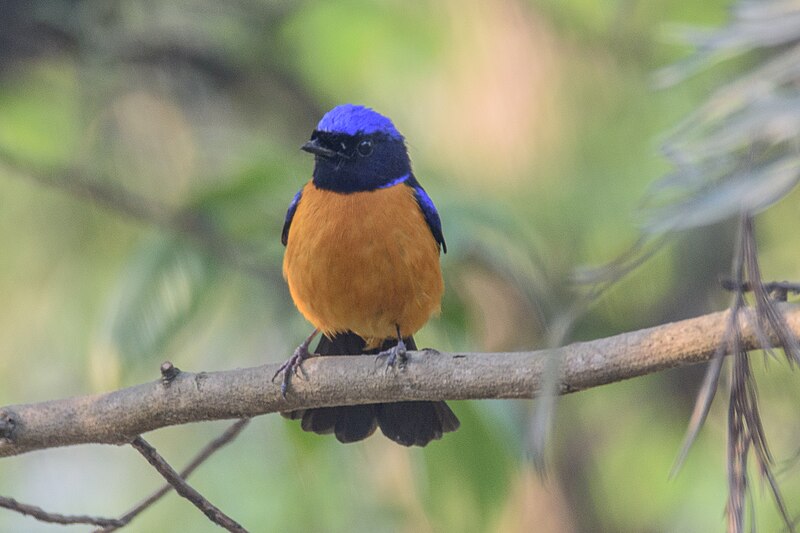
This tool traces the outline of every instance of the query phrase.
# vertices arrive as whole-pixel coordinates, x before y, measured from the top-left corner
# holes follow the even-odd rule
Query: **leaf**
[[[795,186],[800,178],[800,157],[786,157],[758,169],[745,169],[723,181],[698,192],[682,201],[651,211],[649,220],[644,223],[645,232],[655,234],[681,230],[708,225],[734,216],[743,212],[757,213],[779,200]]]
[[[198,253],[186,242],[176,237],[159,236],[147,240],[138,248],[120,276],[116,292],[109,302],[109,319],[102,329],[101,335],[127,360],[158,356],[181,329],[196,313],[200,304],[216,280],[217,269],[207,257]]]

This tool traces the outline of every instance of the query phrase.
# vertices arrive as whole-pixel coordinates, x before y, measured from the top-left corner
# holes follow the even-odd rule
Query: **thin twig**
[[[213,454],[221,448],[234,440],[249,423],[251,419],[241,419],[232,424],[224,433],[205,446],[180,473],[181,479],[186,479],[204,462]],[[154,504],[175,487],[168,483],[167,483],[118,519],[119,523],[109,526],[97,531],[96,533],[110,533],[130,523],[135,517]]]
[[[122,525],[120,520],[112,518],[97,517],[84,515],[65,515],[56,513],[48,512],[37,506],[26,504],[19,502],[14,499],[0,496],[0,507],[8,509],[24,515],[30,516],[40,521],[65,525],[84,524],[88,524],[103,527],[112,527]]]
[[[134,439],[130,445],[140,452],[151,465],[173,486],[177,493],[187,499],[205,514],[210,520],[231,532],[246,533],[244,528],[203,497],[200,493],[189,485],[181,477],[152,446],[140,436]]]
[[[775,300],[782,301],[786,301],[788,294],[800,294],[800,284],[786,281],[770,282],[763,283],[763,288],[767,293],[772,295]],[[722,278],[720,282],[723,289],[729,291],[734,291],[751,292],[756,290],[756,284],[749,280],[740,282],[730,278]]]

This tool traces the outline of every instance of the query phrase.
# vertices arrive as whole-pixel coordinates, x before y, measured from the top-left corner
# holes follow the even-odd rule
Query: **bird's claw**
[[[377,358],[387,357],[386,364],[386,371],[395,367],[402,369],[404,368],[408,360],[406,346],[403,340],[401,338],[396,345],[377,354]]]
[[[291,357],[280,366],[273,376],[271,381],[274,382],[278,375],[283,373],[283,377],[281,385],[281,394],[284,399],[286,399],[289,382],[292,375],[298,376],[303,370],[301,365],[304,360],[310,356],[307,345],[303,344],[295,349]]]

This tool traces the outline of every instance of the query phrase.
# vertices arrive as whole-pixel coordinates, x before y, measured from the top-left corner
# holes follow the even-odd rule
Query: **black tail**
[[[371,435],[378,426],[389,439],[405,446],[425,446],[432,440],[441,438],[444,433],[457,430],[460,424],[457,418],[444,401],[407,401],[403,402],[319,408],[285,413],[288,418],[301,420],[301,429],[321,434],[334,433],[339,441],[345,443],[360,441]],[[337,335],[332,340],[323,335],[314,353],[321,355],[350,355],[373,354],[391,348],[397,342],[389,338],[379,349],[365,351],[365,342],[361,337],[349,332]],[[407,349],[416,351],[416,346],[412,336],[404,339]]]

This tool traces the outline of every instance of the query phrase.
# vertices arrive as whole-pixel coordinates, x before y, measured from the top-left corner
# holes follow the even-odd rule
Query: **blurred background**
[[[639,235],[638,207],[649,186],[672,169],[658,149],[660,140],[716,88],[754,60],[749,56],[714,66],[667,90],[654,90],[652,73],[692,53],[669,38],[669,24],[720,27],[729,19],[727,0],[495,0],[294,2],[257,0],[4,0],[0,10],[0,405],[33,402],[120,388],[156,378],[162,360],[191,371],[227,369],[283,361],[310,330],[289,297],[280,273],[282,220],[292,195],[309,179],[313,161],[299,149],[327,108],[346,102],[366,104],[391,118],[407,138],[416,174],[440,209],[449,251],[442,259],[447,287],[442,314],[417,335],[418,344],[445,350],[493,351],[544,348],[583,292],[571,283],[576,267],[608,262],[627,250]],[[718,402],[679,476],[668,479],[704,369],[699,367],[665,372],[561,398],[548,447],[548,476],[540,479],[528,460],[533,402],[492,401],[452,402],[463,428],[424,449],[404,449],[379,436],[351,446],[301,432],[298,425],[274,415],[263,416],[192,476],[192,485],[251,531],[723,531],[726,496],[726,402]],[[723,309],[729,301],[716,280],[729,271],[736,225],[725,221],[681,234],[572,322],[567,341],[592,339]],[[162,482],[129,447],[82,446],[0,460],[0,494],[62,513],[119,516]],[[756,358],[762,414],[789,509],[800,513],[800,481],[796,474],[798,380],[779,363],[766,367]],[[757,219],[764,279],[799,279],[797,209],[797,191]],[[129,531],[217,531],[201,513],[173,493],[131,524]],[[218,422],[163,429],[146,436],[177,469],[229,424]],[[87,527],[48,526],[0,509],[0,531],[86,531]],[[778,531],[782,524],[769,496],[754,483],[754,515],[761,530]]]

